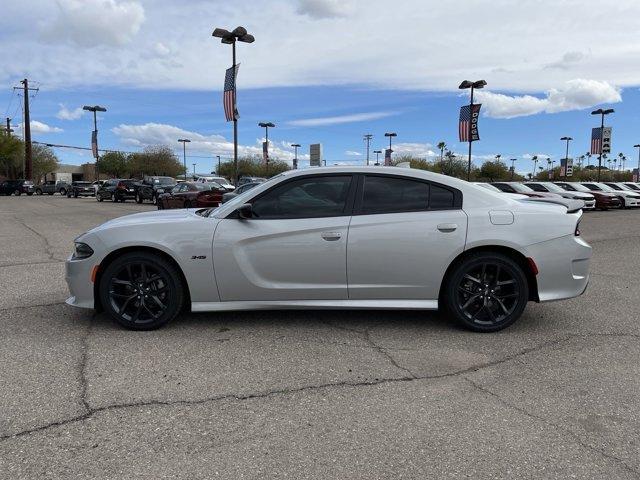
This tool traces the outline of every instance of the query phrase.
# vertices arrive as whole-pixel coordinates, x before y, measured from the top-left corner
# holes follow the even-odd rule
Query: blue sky
[[[632,146],[640,141],[637,131],[640,76],[633,67],[640,55],[629,18],[640,14],[638,2],[620,0],[610,11],[610,34],[604,40],[589,33],[591,18],[584,2],[549,2],[544,15],[539,12],[540,2],[478,1],[461,10],[459,2],[445,1],[427,7],[424,2],[408,0],[389,14],[388,22],[399,21],[410,31],[428,31],[419,42],[409,42],[401,32],[380,29],[384,24],[375,12],[376,1],[286,0],[249,2],[193,1],[180,8],[166,0],[58,0],[34,0],[38,8],[11,5],[0,21],[1,62],[9,67],[0,72],[0,106],[17,126],[21,121],[20,99],[10,90],[24,75],[41,88],[31,104],[34,141],[88,146],[93,119],[75,110],[85,104],[101,104],[109,109],[99,117],[100,147],[135,151],[152,144],[166,143],[182,154],[177,139],[185,136],[194,140],[188,147],[188,162],[200,172],[211,171],[214,155],[231,156],[232,123],[225,123],[220,100],[224,71],[230,62],[230,49],[209,37],[213,25],[245,24],[256,37],[256,44],[239,46],[238,104],[240,113],[239,138],[242,153],[258,153],[264,132],[256,123],[270,120],[278,126],[270,131],[272,155],[291,161],[291,143],[301,143],[302,166],[310,143],[321,142],[327,162],[365,163],[363,134],[373,133],[372,149],[385,149],[384,131],[398,132],[393,150],[425,157],[436,154],[439,140],[456,152],[465,154],[467,146],[457,141],[458,108],[468,100],[456,89],[460,80],[484,78],[489,87],[478,95],[484,112],[480,122],[481,141],[474,143],[475,162],[501,154],[503,159],[518,158],[517,171],[530,171],[532,154],[564,157],[563,135],[574,137],[570,150],[575,156],[587,152],[591,127],[599,124],[589,113],[594,106],[605,105],[617,109],[608,122],[613,128],[613,150],[637,158]],[[460,43],[459,30],[450,33],[446,22],[482,14],[472,46]],[[91,159],[87,153],[57,148],[61,161],[78,164]],[[36,10],[36,34],[18,26]],[[530,25],[538,20],[545,22],[544,35]]]

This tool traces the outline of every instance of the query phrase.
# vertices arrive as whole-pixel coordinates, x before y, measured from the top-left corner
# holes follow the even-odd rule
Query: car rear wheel
[[[620,209],[624,209],[626,208],[625,199],[622,197],[618,197],[620,201],[620,205],[619,207]]]
[[[143,200],[140,196],[140,195],[136,193],[135,199],[136,203],[140,204],[144,201]]]
[[[184,203],[184,208],[192,208],[193,206],[191,201],[187,200]]]
[[[173,265],[161,257],[151,253],[143,252],[132,252],[121,256],[108,266],[101,277],[99,289],[102,305],[114,320],[126,328],[138,330],[151,330],[162,326],[174,318],[180,312],[184,299],[184,290],[180,280],[180,274]]]
[[[113,194],[112,192],[111,197],[111,201],[115,203],[117,203],[118,200],[114,192]]]
[[[66,195],[67,192],[65,188],[61,188],[59,191],[60,195],[64,195],[62,196]]]
[[[22,192],[20,190],[16,189],[14,192],[14,193],[16,196],[20,196]]]
[[[38,195],[42,195],[43,193],[41,189],[36,189],[35,193]]]
[[[158,201],[158,197],[155,193],[152,198],[152,201],[154,205],[157,205]]]
[[[448,276],[441,300],[447,312],[466,328],[478,332],[493,332],[506,328],[517,320],[523,312],[529,297],[527,279],[519,264],[505,255],[487,252],[471,255],[457,264]]]

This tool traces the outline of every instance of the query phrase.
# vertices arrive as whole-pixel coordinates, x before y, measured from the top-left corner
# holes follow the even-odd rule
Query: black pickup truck
[[[149,177],[144,177],[142,181],[137,183],[134,185],[135,191],[135,198],[137,203],[141,203],[145,200],[149,200],[153,202],[153,204],[157,204],[158,196],[166,192],[170,192],[177,183],[176,180],[171,177],[161,176],[147,176]]]

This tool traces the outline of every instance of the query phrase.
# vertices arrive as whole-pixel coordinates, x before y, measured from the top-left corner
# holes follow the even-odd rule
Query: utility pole
[[[369,158],[370,146],[370,142],[373,136],[372,134],[365,134],[364,137],[363,137],[366,143],[366,165],[369,166]]]
[[[184,178],[185,182],[187,179],[187,174],[186,153],[186,143],[190,143],[192,141],[189,139],[178,139],[178,143],[179,142],[183,144],[183,150]]]
[[[32,180],[32,149],[31,138],[30,121],[29,98],[29,90],[38,91],[38,88],[29,88],[27,79],[26,78],[21,81],[22,87],[14,87],[14,89],[22,89],[24,98],[24,115],[23,126],[25,137],[25,161],[24,176],[26,180]]]
[[[10,137],[12,132],[14,131],[11,127],[10,122],[11,124],[11,120],[10,117],[6,117],[6,125],[5,129],[6,135]]]
[[[220,175],[220,171],[221,157],[220,155],[216,155],[218,163],[217,165],[216,174],[219,175]]]

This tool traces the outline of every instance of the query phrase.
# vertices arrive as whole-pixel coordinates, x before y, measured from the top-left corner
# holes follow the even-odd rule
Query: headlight
[[[94,252],[90,246],[84,243],[80,242],[74,242],[74,250],[73,259],[82,259],[90,257]]]

